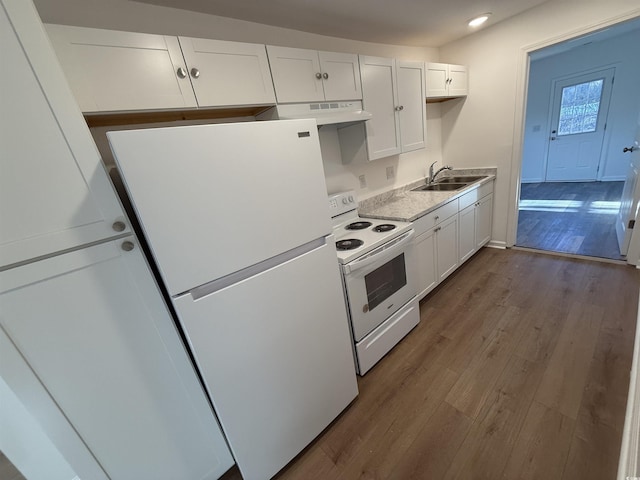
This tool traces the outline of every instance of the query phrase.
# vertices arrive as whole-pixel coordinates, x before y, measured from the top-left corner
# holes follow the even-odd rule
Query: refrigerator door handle
[[[194,301],[209,295],[229,286],[250,278],[272,268],[324,246],[327,242],[327,237],[322,237],[287,251],[258,263],[223,277],[199,286],[175,297],[176,298],[189,293]]]

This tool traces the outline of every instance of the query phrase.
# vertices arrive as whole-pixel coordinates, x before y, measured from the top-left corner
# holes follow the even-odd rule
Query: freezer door
[[[268,122],[252,122],[112,132],[108,136],[125,184],[171,296],[181,294],[199,285],[234,272],[326,235],[331,231],[323,169],[316,124],[312,119]]]
[[[271,478],[320,433],[358,395],[352,350],[334,245],[326,244],[296,258],[196,300],[188,293],[173,301],[233,454],[244,478],[250,480]]]

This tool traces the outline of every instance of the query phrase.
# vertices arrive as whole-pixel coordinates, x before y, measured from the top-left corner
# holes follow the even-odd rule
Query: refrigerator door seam
[[[327,242],[327,237],[321,237],[275,256],[253,265],[197,287],[183,294],[173,297],[177,298],[183,295],[189,294],[194,301],[214,293],[218,291],[268,270],[324,246]]]

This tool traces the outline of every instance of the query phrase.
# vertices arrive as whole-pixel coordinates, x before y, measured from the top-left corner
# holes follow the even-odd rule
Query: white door
[[[216,479],[233,464],[233,460],[177,331],[157,288],[137,242],[132,236],[122,240],[102,244],[15,268],[1,273],[0,324],[109,477],[113,479]]]
[[[360,55],[360,61],[363,95],[363,107],[374,116],[365,124],[366,132],[366,138],[369,161],[401,153],[400,129],[396,107],[398,103],[396,83],[396,68],[394,59]]]
[[[450,275],[459,266],[459,254],[458,215],[454,215],[436,227],[437,254],[438,276],[440,282]]]
[[[476,211],[476,234],[475,238],[477,250],[486,244],[491,240],[492,230],[493,197],[493,194],[489,194],[479,201]]]
[[[420,62],[397,61],[397,92],[400,109],[399,114],[400,134],[402,146],[402,153],[425,148],[426,121],[425,80],[424,64]]]
[[[448,65],[449,72],[448,93],[449,96],[466,96],[468,93],[468,80],[467,67],[460,65]]]
[[[196,102],[177,37],[57,25],[47,25],[47,30],[73,92],[83,112],[89,112],[197,107]]]
[[[435,235],[435,230],[433,227],[416,238],[414,246],[416,256],[418,291],[418,299],[420,300],[435,287],[438,281],[438,277],[436,265],[436,257],[437,253]]]
[[[247,479],[269,479],[295,456],[339,414],[357,394],[354,359],[334,245],[326,244],[229,286],[197,298],[188,293],[175,299],[174,304],[230,446],[243,477]]]
[[[476,223],[477,210],[476,203],[475,203],[459,211],[459,247],[460,263],[464,262],[474,254],[476,250]]]
[[[3,62],[10,66],[0,76],[0,226],[0,268],[129,232],[122,210],[101,162],[100,156],[85,122],[79,110],[31,2],[10,1],[5,4],[10,18],[0,8],[0,40]]]
[[[178,37],[199,106],[223,106],[269,104],[275,103],[275,96],[265,45],[184,37]]]
[[[317,51],[296,48],[272,46],[268,45],[267,50],[270,67],[278,103],[318,102],[325,99],[322,81],[322,74]]]
[[[603,142],[615,69],[608,69],[555,82],[553,93],[553,103],[546,172],[546,181],[595,181],[597,177]]]
[[[267,121],[109,132],[108,137],[128,191],[170,295],[175,295],[248,267],[329,234],[331,230],[327,208],[326,186],[315,119]]]
[[[321,70],[323,77],[324,96],[326,101],[353,100],[362,99],[362,93],[358,57],[356,54],[352,54],[329,52],[318,52]]]
[[[448,95],[448,64],[438,63],[426,63],[426,97],[443,97]]]
[[[628,164],[629,168],[621,199],[621,203],[616,222],[616,232],[621,255],[626,255],[628,251],[631,238],[633,231],[632,225],[635,223],[637,214],[637,207],[640,200],[640,184],[639,180],[640,174],[640,118],[639,116],[635,139],[632,146],[625,147],[626,153],[630,156]]]

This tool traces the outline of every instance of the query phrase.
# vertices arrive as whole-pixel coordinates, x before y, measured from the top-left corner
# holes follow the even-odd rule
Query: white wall
[[[640,44],[640,29],[605,41],[585,45],[570,51],[531,62],[525,124],[525,138],[522,159],[522,182],[536,182],[545,181],[545,159],[550,127],[549,120],[553,81],[566,76],[615,66],[615,82],[613,86],[598,178],[605,181],[626,179],[627,159],[622,150],[624,146],[631,145],[634,136],[636,116],[640,107],[640,59],[637,48]],[[535,132],[535,126],[540,127],[539,131]]]
[[[442,103],[442,155],[446,162],[458,167],[497,166],[498,172],[494,197],[494,209],[493,240],[511,245],[515,240],[515,221],[520,165],[521,135],[526,85],[526,52],[534,50],[640,14],[640,7],[637,0],[584,0],[579,2],[568,0],[554,0],[470,36],[444,46],[440,50],[441,61],[469,65],[469,97],[464,101]]]
[[[344,52],[422,61],[438,61],[438,49],[377,44],[330,37],[210,15],[122,0],[34,0],[42,22],[170,35],[179,35],[297,47],[321,50]],[[347,189],[354,189],[362,199],[408,183],[426,175],[428,163],[441,160],[440,135],[440,106],[429,106],[427,110],[428,120],[428,149],[378,160],[367,164],[343,165],[337,142],[335,127],[323,127],[320,132],[325,172],[329,193]],[[360,190],[358,178],[361,174],[366,176],[367,187]],[[393,166],[395,175],[391,181],[386,178],[387,166]],[[108,150],[100,149],[104,156],[109,156]],[[105,143],[98,138],[99,147]]]

